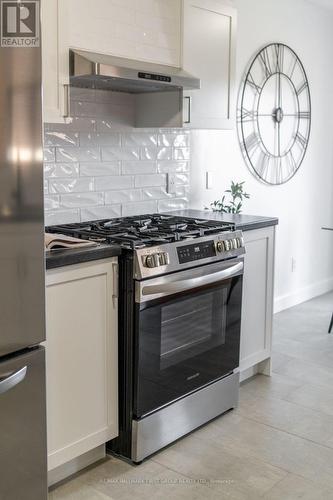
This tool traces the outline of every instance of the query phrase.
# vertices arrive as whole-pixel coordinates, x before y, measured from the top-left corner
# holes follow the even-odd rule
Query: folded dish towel
[[[58,249],[80,248],[83,247],[95,246],[98,244],[92,241],[75,238],[60,234],[50,233],[45,233],[45,249],[48,251]]]

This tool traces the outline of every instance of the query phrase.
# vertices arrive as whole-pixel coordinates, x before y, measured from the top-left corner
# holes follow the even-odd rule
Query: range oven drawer
[[[148,456],[171,443],[207,422],[227,411],[237,406],[238,402],[239,388],[239,373],[234,373],[170,405],[159,411],[140,420],[134,420],[132,423],[132,444],[131,457],[134,462],[139,462]]]

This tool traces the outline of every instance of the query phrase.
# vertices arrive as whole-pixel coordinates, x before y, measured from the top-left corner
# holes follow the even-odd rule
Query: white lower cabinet
[[[118,435],[118,360],[117,331],[117,258],[59,268],[47,271],[46,284],[47,331],[46,350],[48,440],[48,466],[49,472],[66,463],[103,444]]]
[[[275,233],[275,226],[255,230],[245,231],[244,236],[246,250],[244,274],[243,295],[242,323],[241,340],[240,360],[241,380],[258,372],[270,375],[271,365],[270,361],[271,355],[273,312],[274,259]]]

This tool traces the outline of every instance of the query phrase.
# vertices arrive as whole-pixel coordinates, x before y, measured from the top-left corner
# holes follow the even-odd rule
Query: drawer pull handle
[[[16,372],[11,373],[6,375],[2,377],[0,377],[0,395],[6,393],[17,385],[24,380],[25,377],[27,372],[27,368],[26,366]]]

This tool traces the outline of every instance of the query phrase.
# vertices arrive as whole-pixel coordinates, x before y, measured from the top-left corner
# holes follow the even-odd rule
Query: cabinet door
[[[274,227],[271,227],[262,229],[244,232],[246,253],[245,258],[243,295],[240,368],[245,370],[271,357],[272,324],[273,314],[273,284],[274,262],[274,239],[275,231]]]
[[[41,4],[42,21],[41,25],[42,29],[42,51],[43,95],[43,118],[44,122],[48,122],[65,123],[69,111],[68,106],[68,76],[69,72],[68,59],[64,53],[64,40],[63,27],[59,24],[60,0],[44,0]]]
[[[71,460],[117,436],[118,432],[118,379],[117,318],[117,300],[114,291],[116,284],[117,260],[111,262],[84,264],[47,272],[47,330],[46,353],[48,434],[48,466],[50,470]]]
[[[183,25],[183,68],[192,74],[201,79],[201,89],[193,91],[184,91],[184,126],[188,128],[215,129],[226,129],[234,127],[235,120],[234,97],[234,76],[235,56],[236,10],[217,0],[184,0]]]

